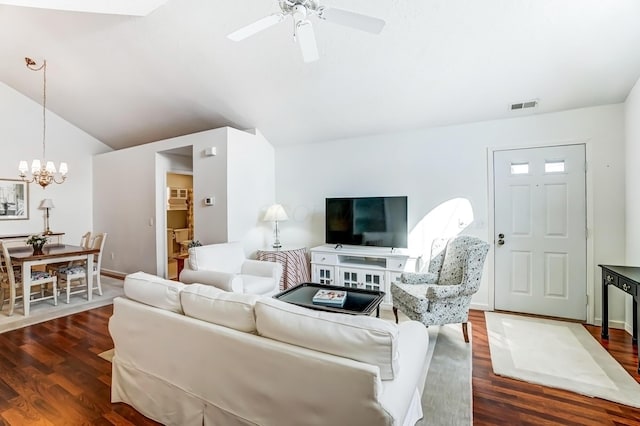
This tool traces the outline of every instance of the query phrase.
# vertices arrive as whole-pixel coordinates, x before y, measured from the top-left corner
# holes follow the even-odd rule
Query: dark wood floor
[[[108,306],[9,332],[0,335],[0,425],[151,425],[156,424],[126,405],[110,403],[110,386],[111,364],[96,355],[113,347],[106,327],[113,308]],[[469,318],[472,324],[474,425],[640,425],[640,410],[598,399],[496,376],[492,372],[484,315],[481,311],[472,311]],[[616,359],[640,382],[637,372],[637,350],[632,348],[628,334],[613,329],[607,346]],[[588,330],[599,339],[599,327],[587,326]]]

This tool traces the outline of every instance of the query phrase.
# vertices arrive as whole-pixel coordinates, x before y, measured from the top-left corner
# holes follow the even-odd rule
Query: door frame
[[[488,265],[488,307],[491,311],[495,310],[495,212],[494,205],[495,201],[494,186],[494,152],[499,151],[550,147],[568,145],[585,145],[585,151],[586,171],[585,175],[586,231],[586,289],[587,293],[586,322],[590,324],[595,324],[595,293],[596,289],[595,274],[593,231],[594,206],[593,201],[593,174],[591,168],[587,165],[592,164],[592,150],[590,139],[574,140],[543,141],[520,145],[491,146],[487,148],[487,155],[488,221],[488,227],[490,247],[487,257]]]

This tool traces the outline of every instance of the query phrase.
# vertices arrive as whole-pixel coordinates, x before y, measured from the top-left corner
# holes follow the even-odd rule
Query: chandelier
[[[37,71],[43,70],[43,126],[42,149],[42,158],[33,160],[31,167],[31,172],[29,176],[28,171],[28,166],[26,161],[20,161],[18,168],[20,178],[24,181],[29,183],[34,182],[38,183],[43,189],[53,182],[57,184],[61,184],[65,181],[68,168],[66,162],[61,162],[59,166],[59,173],[52,161],[46,161],[46,77],[47,63],[45,59],[39,68],[34,60],[25,56],[26,65],[30,70]]]

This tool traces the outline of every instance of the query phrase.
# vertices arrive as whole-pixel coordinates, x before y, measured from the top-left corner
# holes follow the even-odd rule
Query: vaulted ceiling
[[[325,0],[322,4],[382,18],[387,24],[379,36],[311,18],[321,59],[305,64],[292,37],[293,25],[290,19],[238,43],[225,38],[228,33],[279,10],[276,0],[145,0],[157,8],[144,17],[0,5],[0,81],[41,103],[42,76],[25,68],[24,57],[48,61],[48,109],[115,149],[219,127],[258,128],[273,145],[303,143],[434,126],[479,121],[622,102],[640,75],[640,1],[629,0]],[[536,110],[510,112],[509,104],[534,99],[540,100]]]

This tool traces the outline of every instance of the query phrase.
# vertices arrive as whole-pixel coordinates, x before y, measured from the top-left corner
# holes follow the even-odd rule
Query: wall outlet
[[[115,253],[113,252],[111,252],[111,260],[114,260],[115,258]]]

